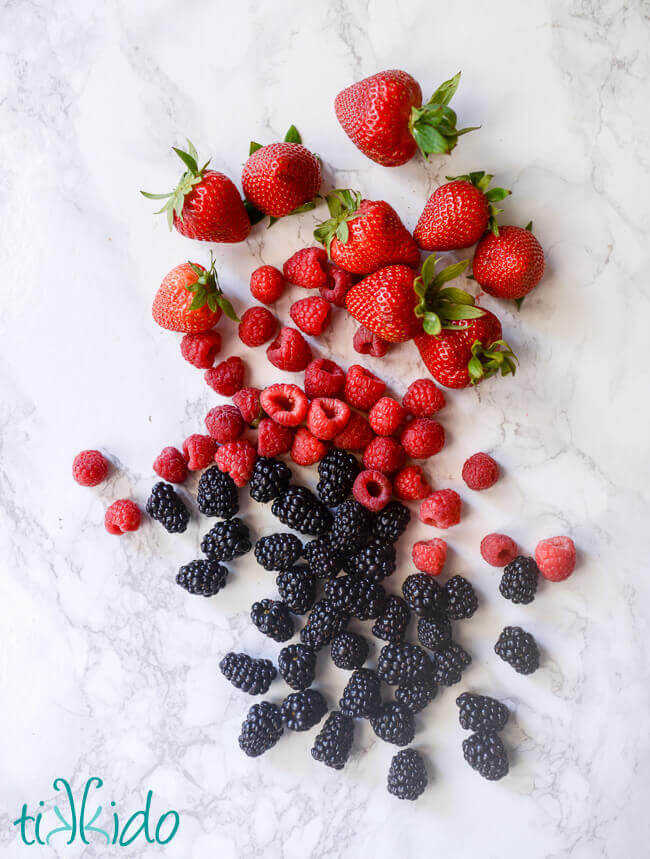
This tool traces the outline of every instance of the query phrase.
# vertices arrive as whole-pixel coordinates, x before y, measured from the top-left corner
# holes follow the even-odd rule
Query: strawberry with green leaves
[[[510,225],[501,227],[497,234],[487,234],[478,244],[473,258],[472,269],[474,280],[490,295],[500,298],[513,299],[520,303],[523,299],[540,281],[544,273],[545,263],[543,250],[539,242],[533,234],[531,221],[525,229]]]
[[[185,333],[198,333],[207,331],[217,323],[223,312],[232,320],[239,322],[231,303],[223,294],[220,288],[213,259],[207,271],[203,266],[191,262],[187,262],[177,266],[165,276],[154,298],[152,309],[152,315],[156,323],[164,329]]]

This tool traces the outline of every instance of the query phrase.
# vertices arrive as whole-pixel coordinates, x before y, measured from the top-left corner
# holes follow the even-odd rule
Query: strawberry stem
[[[202,166],[198,167],[198,153],[192,142],[188,139],[188,150],[184,151],[176,147],[172,147],[173,151],[179,156],[187,168],[173,191],[167,194],[153,194],[143,191],[139,192],[148,199],[166,199],[167,203],[155,214],[166,213],[170,231],[173,228],[174,216],[183,221],[183,209],[185,197],[191,192],[195,185],[199,184],[202,180],[209,164],[209,160]]]
[[[471,348],[471,357],[467,366],[472,385],[476,384],[483,379],[499,373],[503,376],[510,374],[515,375],[517,358],[507,342],[502,339],[495,341],[487,346],[483,345],[479,340],[475,340]]]
[[[445,176],[448,181],[464,181],[469,182],[484,194],[489,204],[489,213],[488,228],[495,236],[499,236],[497,217],[503,210],[492,205],[504,199],[512,193],[511,190],[499,187],[490,189],[489,186],[493,178],[493,174],[488,174],[484,171],[475,171],[470,173],[456,176]]]
[[[468,260],[453,264],[444,268],[436,274],[435,269],[437,262],[435,254],[431,254],[423,263],[420,275],[414,281],[414,290],[419,300],[414,311],[416,316],[421,318],[424,331],[433,336],[437,336],[443,328],[458,328],[464,326],[450,325],[451,322],[473,319],[484,315],[484,311],[475,305],[473,296],[464,290],[454,287],[445,287],[444,285],[462,274],[468,264]]]
[[[335,237],[344,244],[348,242],[349,234],[347,222],[357,216],[362,200],[362,193],[349,189],[334,189],[325,197],[331,217],[322,223],[315,229],[313,234],[315,239],[326,247],[329,255],[332,241]]]
[[[419,107],[412,107],[409,123],[409,129],[425,159],[431,154],[449,154],[457,144],[459,136],[478,129],[480,127],[469,127],[458,130],[456,126],[457,118],[456,114],[448,105],[456,91],[460,80],[460,71],[452,78],[442,83],[433,94],[429,102]]]
[[[230,301],[223,293],[220,286],[213,256],[210,251],[210,265],[208,269],[189,261],[188,262],[192,270],[197,277],[196,281],[186,287],[189,292],[193,293],[193,299],[188,310],[198,310],[207,305],[210,310],[214,312],[219,308],[233,321],[240,322]]]

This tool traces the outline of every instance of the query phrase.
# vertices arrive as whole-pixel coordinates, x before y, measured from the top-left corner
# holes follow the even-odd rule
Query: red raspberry
[[[219,352],[221,348],[221,336],[217,331],[210,330],[202,333],[191,333],[187,334],[182,338],[180,346],[182,357],[191,364],[200,369],[208,369],[213,366],[215,357]]]
[[[208,467],[213,462],[217,447],[217,443],[210,435],[192,434],[183,442],[182,449],[188,465],[188,469],[192,471],[201,470]]]
[[[328,285],[328,275],[327,266],[328,260],[327,253],[323,248],[311,247],[296,252],[284,263],[283,270],[285,279],[291,283],[304,288],[316,289]]]
[[[257,452],[251,442],[245,439],[227,443],[218,448],[215,457],[215,462],[221,471],[229,474],[238,487],[244,486],[249,480],[252,474],[255,462],[257,458]]]
[[[220,362],[217,366],[207,370],[204,376],[206,383],[217,393],[221,395],[230,397],[242,388],[244,381],[245,367],[241,359],[237,356],[233,356],[224,361]]]
[[[281,272],[275,267],[268,265],[263,265],[257,269],[251,274],[250,283],[250,291],[254,298],[264,304],[269,304],[273,303],[280,298],[284,291],[285,287],[285,281]]]
[[[425,476],[421,467],[417,465],[412,465],[401,469],[395,476],[393,480],[393,490],[396,497],[401,500],[422,500],[428,497],[431,493],[431,488]]]
[[[291,458],[296,464],[304,466],[310,466],[321,460],[325,455],[328,449],[327,444],[314,436],[308,429],[301,427],[297,431],[293,439],[291,450]]]
[[[260,398],[261,405],[268,415],[281,425],[293,427],[299,425],[305,418],[309,405],[307,398],[303,392],[296,384],[275,384],[265,389]]]
[[[328,264],[328,284],[319,288],[320,295],[329,302],[334,305],[340,307],[345,307],[345,297],[353,282],[352,277],[350,273],[332,264]]]
[[[445,432],[441,424],[431,418],[414,418],[401,433],[400,440],[407,454],[414,459],[426,459],[438,453],[445,444]]]
[[[241,341],[248,347],[256,347],[265,343],[273,337],[278,327],[278,323],[277,318],[265,307],[257,306],[250,308],[244,312],[238,327],[238,335]]]
[[[109,465],[105,457],[98,450],[85,450],[76,455],[73,461],[72,470],[73,479],[80,485],[85,486],[95,486],[102,482],[106,477],[108,473]]]
[[[498,465],[493,458],[483,452],[479,452],[469,457],[464,464],[462,470],[462,477],[468,487],[473,490],[480,491],[488,488],[495,484],[499,477],[499,469]]]
[[[401,444],[395,439],[388,437],[375,437],[367,446],[364,451],[363,458],[363,463],[367,469],[377,470],[389,475],[394,473],[401,469],[405,461],[405,452]]]
[[[489,564],[496,567],[503,567],[510,563],[518,554],[518,545],[508,536],[497,533],[491,533],[482,539],[480,546],[480,552],[484,560]]]
[[[239,410],[246,424],[256,426],[263,414],[260,402],[260,389],[253,387],[245,387],[232,396],[232,400]]]
[[[312,359],[311,348],[299,331],[291,327],[282,327],[278,335],[269,346],[266,351],[267,357],[271,364],[283,371],[295,372],[304,370]]]
[[[291,318],[301,331],[309,335],[318,336],[328,327],[331,321],[331,305],[325,299],[320,296],[312,296],[298,300],[292,304],[289,311]]]
[[[211,409],[207,414],[205,418],[205,423],[210,436],[220,444],[235,441],[242,435],[245,427],[244,420],[238,408],[233,405],[221,405]]]
[[[364,470],[357,475],[354,482],[352,491],[354,499],[367,508],[375,512],[383,509],[391,498],[392,490],[390,481],[382,472],[375,470]]]
[[[294,432],[293,428],[280,425],[271,418],[263,418],[260,422],[258,428],[258,452],[259,456],[270,457],[274,457],[287,452],[291,449],[294,436]]]
[[[423,501],[420,507],[419,516],[420,520],[426,524],[445,529],[457,524],[461,517],[461,497],[453,490],[445,489],[434,492]]]
[[[318,397],[335,397],[344,389],[345,375],[342,369],[335,363],[328,359],[317,359],[308,364],[305,370],[304,386],[306,395],[311,399]]]
[[[364,326],[359,326],[356,331],[353,337],[353,348],[360,354],[367,354],[379,358],[384,357],[388,350],[390,344],[383,340],[377,335]]]
[[[384,436],[390,436],[395,434],[406,419],[406,411],[398,402],[389,397],[381,397],[371,409],[369,415],[369,421],[372,428],[377,435]]]
[[[106,511],[104,523],[106,531],[110,534],[115,535],[120,535],[126,532],[138,530],[141,522],[141,512],[137,505],[133,501],[126,499],[121,499],[112,503]]]
[[[187,464],[183,455],[178,449],[172,446],[169,446],[164,448],[154,461],[153,468],[156,474],[166,481],[172,483],[183,483],[187,476],[188,472]]]
[[[316,438],[323,440],[331,440],[342,431],[350,419],[351,411],[349,406],[344,401],[334,398],[316,398],[311,402],[307,416],[307,427]]]
[[[367,411],[380,399],[386,388],[385,383],[367,369],[355,364],[350,366],[346,374],[344,390],[345,400],[353,407]]]
[[[566,536],[557,536],[540,541],[535,550],[535,559],[541,573],[546,579],[554,582],[563,581],[574,571],[576,563],[576,548],[572,539]]]
[[[429,379],[418,379],[410,384],[402,400],[403,405],[412,416],[419,417],[431,417],[445,406],[446,401],[443,392]]]
[[[337,448],[343,449],[349,451],[356,451],[363,450],[375,437],[373,432],[366,418],[357,412],[352,411],[349,419],[343,430],[333,440],[333,445]]]
[[[427,541],[419,541],[414,544],[412,550],[412,557],[415,567],[422,572],[435,576],[439,575],[442,570],[446,560],[447,552],[447,543],[442,539],[438,538],[434,538]]]

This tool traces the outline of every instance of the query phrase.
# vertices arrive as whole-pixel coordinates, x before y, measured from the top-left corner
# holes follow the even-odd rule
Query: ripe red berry
[[[303,466],[310,466],[321,460],[326,454],[328,447],[326,443],[316,437],[306,428],[300,427],[295,434],[291,448],[291,458],[297,464]]]
[[[267,414],[278,423],[284,426],[298,426],[305,418],[309,405],[307,398],[303,392],[297,385],[289,384],[275,384],[265,389],[262,393],[260,399],[261,405]]]
[[[331,321],[331,306],[322,296],[312,296],[298,300],[291,304],[290,313],[291,318],[301,331],[309,335],[316,336],[320,335],[329,325]]]
[[[217,331],[211,330],[201,333],[193,333],[187,334],[182,338],[180,346],[182,357],[191,364],[200,369],[208,369],[212,367],[216,356],[219,352],[221,348],[221,336]]]
[[[283,426],[279,424],[271,418],[263,418],[260,422],[258,428],[258,452],[259,456],[268,457],[275,457],[284,453],[288,453],[291,448],[294,437],[294,429],[291,427]]]
[[[220,362],[217,366],[207,370],[204,377],[207,384],[217,393],[221,395],[230,397],[243,387],[245,371],[245,367],[241,359],[237,356],[233,356],[224,361]]]
[[[439,575],[442,570],[446,560],[447,552],[447,543],[438,537],[427,541],[419,541],[414,544],[412,550],[412,557],[415,567],[422,572],[435,576]]]
[[[402,404],[409,413],[415,417],[431,417],[445,406],[445,398],[443,393],[435,384],[431,379],[418,379],[410,384],[402,400]]]
[[[138,530],[141,522],[141,512],[137,505],[132,501],[128,499],[121,499],[112,503],[106,511],[104,523],[106,531],[110,534],[115,535],[120,535],[124,533]]]
[[[489,564],[496,567],[503,567],[510,563],[518,554],[518,546],[509,536],[497,533],[491,533],[483,538],[480,545],[480,552],[484,560]]]
[[[375,437],[373,432],[366,418],[357,412],[352,411],[349,419],[343,430],[333,440],[334,447],[349,451],[356,451],[363,450]]]
[[[382,339],[369,329],[361,324],[357,329],[353,337],[353,347],[359,354],[367,354],[377,358],[384,357],[388,350],[390,344]]]
[[[371,409],[369,415],[369,421],[372,428],[377,435],[384,436],[390,436],[395,434],[403,424],[406,418],[406,411],[399,403],[390,397],[381,397]]]
[[[238,408],[233,405],[221,405],[211,409],[207,414],[205,418],[205,423],[210,436],[217,442],[221,444],[237,440],[242,434],[245,427],[244,420]]]
[[[98,450],[85,450],[76,455],[73,461],[72,470],[73,479],[80,485],[89,487],[97,485],[105,479],[108,473],[109,465],[105,457]]]
[[[443,427],[436,421],[429,418],[413,418],[401,433],[400,440],[407,454],[414,459],[426,459],[438,453],[445,444],[445,435]]]
[[[306,395],[311,399],[318,397],[336,397],[342,392],[345,381],[345,374],[339,366],[329,359],[317,359],[308,364],[305,370],[304,386]]]
[[[457,524],[461,517],[461,498],[454,490],[445,489],[434,492],[423,501],[420,507],[419,516],[420,520],[426,524],[445,529]]]
[[[210,435],[192,434],[183,442],[182,449],[187,462],[188,469],[192,471],[199,470],[206,468],[213,463],[217,447],[217,443]]]
[[[401,500],[422,500],[430,495],[432,490],[425,476],[421,467],[417,465],[411,465],[400,470],[393,479],[393,490],[395,497]]]
[[[339,399],[333,398],[316,398],[311,402],[307,415],[307,427],[316,438],[323,440],[331,440],[342,431],[350,419],[351,411],[347,403]]]
[[[283,294],[285,287],[285,279],[281,272],[275,267],[268,265],[263,265],[257,269],[251,274],[250,283],[250,291],[254,298],[264,304],[271,304],[278,300]]]
[[[238,335],[241,341],[248,347],[256,347],[261,345],[271,339],[274,335],[278,326],[277,318],[265,307],[258,306],[252,307],[245,311],[238,326]]]
[[[269,346],[266,351],[268,359],[272,365],[281,370],[289,372],[296,372],[304,370],[312,359],[311,348],[302,335],[298,330],[290,327],[283,327],[277,336]]]
[[[373,470],[364,470],[357,475],[354,482],[352,492],[354,498],[361,504],[372,511],[376,512],[384,508],[391,498],[392,490],[390,481],[386,475],[379,471]]]
[[[183,483],[187,476],[188,470],[187,464],[183,455],[178,449],[172,446],[169,446],[164,448],[154,461],[153,468],[156,474],[166,481],[172,483]]]
[[[315,290],[328,284],[328,259],[326,251],[321,248],[312,247],[298,250],[284,263],[283,270],[284,276],[287,281],[298,286]]]
[[[541,573],[546,579],[554,582],[563,581],[574,571],[576,563],[576,548],[572,539],[566,536],[557,536],[540,541],[535,550],[535,559]]]
[[[328,285],[319,287],[320,295],[332,304],[338,307],[345,307],[345,297],[352,284],[352,275],[337,266],[329,264],[327,269],[328,271]]]
[[[257,455],[255,448],[250,441],[244,439],[226,443],[218,448],[215,457],[215,462],[221,471],[229,474],[238,487],[244,486],[249,480],[252,474]]]
[[[405,452],[401,444],[396,439],[388,437],[375,437],[367,446],[364,451],[363,458],[363,464],[368,469],[380,471],[385,474],[391,475],[398,471],[404,465],[405,459]]]
[[[260,402],[260,389],[253,387],[245,387],[232,396],[232,400],[239,410],[244,420],[247,425],[256,426],[263,414]]]
[[[386,384],[370,371],[359,365],[355,364],[350,366],[346,374],[344,390],[345,400],[353,407],[367,411],[376,403],[383,394],[386,388]]]
[[[464,464],[462,470],[462,477],[468,487],[473,490],[480,491],[488,488],[495,484],[499,478],[499,469],[498,465],[493,458],[483,452],[479,452],[469,457]]]

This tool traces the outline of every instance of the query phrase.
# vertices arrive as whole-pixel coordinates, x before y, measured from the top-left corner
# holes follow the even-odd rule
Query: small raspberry
[[[535,560],[542,575],[548,580],[556,582],[565,580],[574,571],[576,563],[576,549],[573,540],[566,536],[557,536],[540,541],[535,550]]]
[[[371,409],[369,415],[369,421],[372,428],[375,433],[380,436],[390,436],[395,434],[404,422],[406,418],[406,411],[398,402],[390,397],[381,397]]]
[[[353,407],[367,411],[380,399],[386,388],[386,384],[371,372],[359,365],[351,365],[346,374],[344,390],[345,400]]]
[[[311,399],[318,397],[336,397],[342,392],[345,381],[345,375],[342,369],[335,363],[328,359],[318,359],[311,362],[305,369],[304,386],[306,395]]]
[[[109,465],[105,457],[98,450],[85,450],[76,455],[73,461],[72,470],[73,479],[80,485],[85,486],[95,486],[102,482],[106,477],[108,473]]]
[[[172,446],[169,446],[164,448],[154,461],[153,468],[156,474],[166,481],[172,483],[183,483],[187,476],[188,472],[187,464],[183,455],[178,449]]]
[[[352,490],[353,496],[355,500],[367,508],[375,512],[379,511],[385,507],[391,498],[392,490],[390,480],[382,472],[375,470],[364,470],[359,473],[355,479]]]
[[[417,465],[411,465],[400,470],[395,476],[393,480],[393,490],[396,498],[403,500],[422,500],[428,497],[431,493],[431,487],[426,478],[421,467]]]
[[[356,451],[363,450],[375,437],[373,432],[366,418],[357,412],[352,411],[349,419],[343,430],[333,440],[334,447],[349,451]]]
[[[402,400],[402,404],[413,417],[431,417],[445,406],[446,401],[443,392],[429,379],[418,379],[410,384]]]
[[[199,470],[206,468],[213,463],[217,447],[217,443],[210,435],[192,434],[183,442],[182,447],[183,453],[187,463],[188,469],[192,471]]]
[[[328,264],[328,282],[326,286],[321,286],[319,290],[322,297],[332,304],[338,307],[345,307],[345,297],[352,285],[352,277],[350,273],[332,264]]]
[[[259,456],[268,457],[272,458],[284,453],[288,453],[291,448],[294,436],[294,431],[292,427],[283,426],[279,424],[271,418],[263,418],[260,422],[258,428],[258,452]]]
[[[497,533],[491,533],[482,539],[480,546],[480,552],[484,560],[489,564],[496,567],[503,567],[510,563],[519,554],[517,544],[509,536]]]
[[[316,289],[328,285],[328,275],[327,266],[328,260],[327,253],[323,248],[311,247],[297,251],[284,263],[283,270],[285,279],[291,283],[304,288]]]
[[[431,418],[413,418],[401,433],[400,440],[407,454],[414,459],[426,459],[438,453],[445,444],[445,432],[441,424]]]
[[[479,452],[469,457],[464,464],[462,470],[462,477],[468,487],[473,490],[480,491],[488,488],[495,484],[499,477],[499,469],[498,465],[493,458],[483,452]]]
[[[304,466],[310,466],[323,459],[328,449],[327,444],[314,436],[308,429],[301,427],[297,431],[293,439],[293,443],[291,447],[291,458],[296,464]]]
[[[284,426],[297,427],[305,418],[309,405],[308,399],[300,388],[293,384],[275,384],[265,389],[262,393],[260,399],[261,404],[266,413],[278,423]]]
[[[350,407],[344,401],[334,398],[317,398],[311,401],[307,415],[307,427],[316,438],[323,440],[331,440],[341,432],[349,421],[351,413]]]
[[[262,410],[260,402],[260,389],[253,387],[245,387],[232,396],[232,400],[239,410],[246,424],[255,426],[262,417]]]
[[[367,354],[379,358],[384,357],[388,350],[390,344],[383,340],[377,335],[364,326],[359,326],[356,331],[353,337],[353,348],[360,354]]]
[[[230,397],[243,387],[245,367],[240,357],[234,356],[224,361],[220,362],[217,366],[207,370],[204,376],[207,384],[217,393],[221,395]]]
[[[457,524],[461,517],[461,498],[455,490],[446,489],[435,491],[422,502],[419,513],[420,520],[426,524],[445,529]]]
[[[290,316],[293,321],[301,331],[309,335],[318,336],[328,327],[331,321],[331,306],[325,299],[320,296],[311,296],[299,300],[293,303],[290,308]]]
[[[278,319],[265,307],[258,306],[250,308],[244,312],[238,327],[238,335],[241,341],[248,347],[256,347],[265,343],[273,337],[278,327]]]
[[[367,469],[376,470],[388,475],[393,474],[401,469],[405,461],[405,452],[402,446],[396,439],[382,436],[374,438],[367,446],[364,451],[363,458],[363,464]]]
[[[213,366],[215,357],[219,352],[221,348],[221,336],[217,331],[210,330],[202,333],[191,333],[187,334],[182,338],[180,346],[182,357],[191,364],[200,369],[208,369]]]
[[[291,372],[297,372],[305,369],[312,358],[311,348],[302,335],[297,329],[285,326],[281,328],[278,335],[269,346],[266,351],[268,359],[272,365],[281,370]]]
[[[121,499],[112,503],[106,511],[104,523],[106,531],[110,534],[115,535],[120,535],[126,532],[138,530],[141,522],[141,512],[138,506],[133,501],[126,499]]]
[[[250,441],[244,439],[227,443],[218,448],[215,457],[215,461],[219,469],[223,472],[228,473],[238,487],[244,486],[249,480],[252,474],[257,455],[255,448]]]
[[[439,575],[442,570],[446,560],[447,552],[447,543],[442,539],[436,538],[426,541],[419,541],[414,544],[412,550],[412,557],[415,567],[420,571],[435,576]]]
[[[253,297],[264,304],[269,304],[273,303],[280,298],[284,291],[285,287],[285,280],[281,272],[275,267],[268,265],[263,265],[257,269],[251,274],[250,283],[250,290]]]
[[[243,433],[245,426],[243,418],[238,408],[233,405],[221,405],[211,409],[207,414],[205,418],[205,423],[210,436],[217,442],[221,444],[229,442],[236,441]]]

